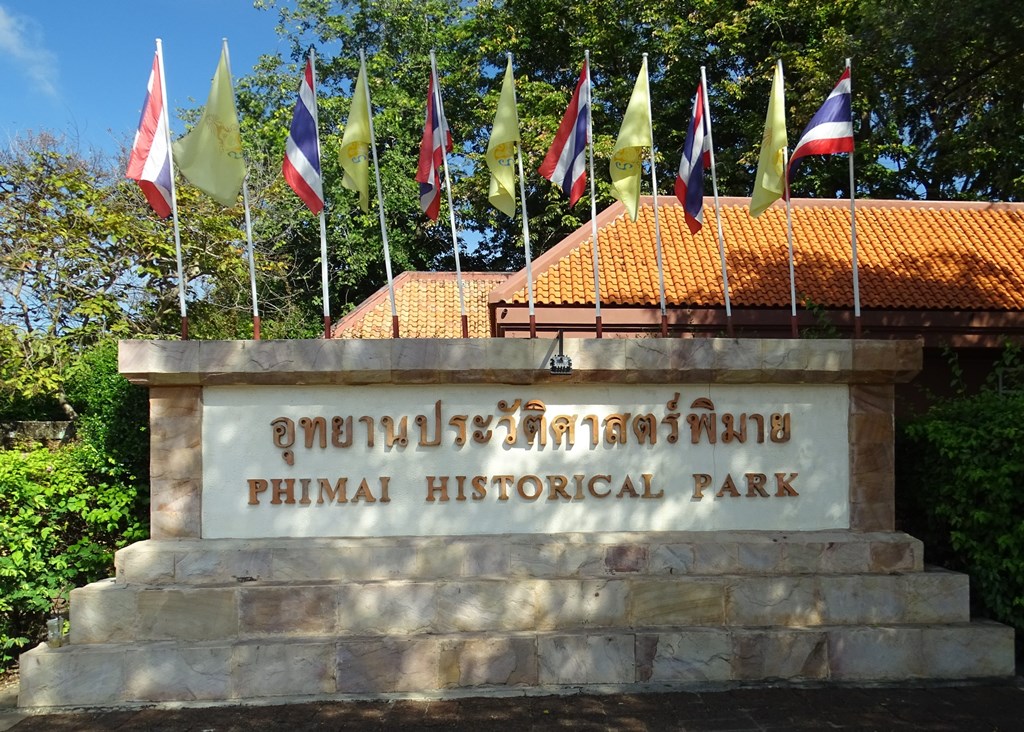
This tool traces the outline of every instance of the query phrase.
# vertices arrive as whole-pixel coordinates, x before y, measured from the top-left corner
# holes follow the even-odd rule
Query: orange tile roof
[[[462,337],[458,288],[455,274],[444,272],[404,272],[394,279],[395,296],[401,336],[419,338],[458,338]],[[385,286],[337,322],[332,331],[332,338],[367,339],[392,338],[392,321],[389,289]],[[469,337],[490,337],[488,295],[493,288],[507,280],[510,275],[506,273],[463,272],[463,290],[468,319]]]
[[[1024,204],[860,200],[855,203],[861,302],[863,308],[927,310],[1024,311]],[[721,210],[731,302],[734,306],[788,308],[790,297],[785,205],[778,201],[756,220],[748,214],[749,198],[722,198]],[[794,256],[797,295],[826,308],[852,308],[853,296],[849,201],[797,198],[793,202]],[[601,302],[610,305],[658,305],[659,291],[652,198],[644,198],[637,221],[631,222],[618,202],[599,216]],[[681,207],[673,197],[658,198],[667,303],[672,306],[712,307],[725,305],[713,199],[705,199],[704,226],[697,236],[690,236]],[[587,224],[534,262],[535,302],[539,305],[594,303],[591,226]],[[491,292],[490,302],[526,303],[525,275],[522,271]]]

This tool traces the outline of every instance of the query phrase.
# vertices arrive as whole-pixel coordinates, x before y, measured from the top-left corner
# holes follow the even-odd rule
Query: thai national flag
[[[552,144],[539,170],[541,175],[560,187],[569,199],[570,207],[574,205],[583,193],[586,182],[586,150],[589,143],[588,126],[590,92],[589,83],[589,71],[585,62],[567,110],[562,119]],[[580,93],[587,84],[585,97]]]
[[[437,220],[440,208],[440,170],[443,164],[444,151],[452,152],[452,138],[442,109],[438,103],[439,94],[435,94],[436,79],[432,71],[429,84],[425,124],[420,147],[420,153],[417,171],[415,178],[419,184],[421,208],[430,219]]]
[[[811,120],[801,136],[790,158],[787,177],[790,181],[801,159],[809,155],[824,155],[853,152],[854,144],[851,106],[851,82],[850,69],[846,68],[834,89]]]
[[[710,166],[710,147],[709,122],[706,118],[702,84],[698,86],[694,99],[691,121],[687,134],[675,184],[675,194],[683,205],[686,222],[692,234],[696,234],[703,226],[703,175],[705,168]]]
[[[156,53],[148,83],[147,93],[125,176],[137,182],[155,212],[163,219],[170,215],[172,204],[171,157],[168,142],[168,125],[164,105],[161,82],[160,57]]]
[[[318,214],[324,207],[324,201],[318,133],[318,118],[312,60],[308,58],[304,75],[299,87],[299,94],[286,144],[286,153],[282,168],[283,175],[287,183],[314,214]]]

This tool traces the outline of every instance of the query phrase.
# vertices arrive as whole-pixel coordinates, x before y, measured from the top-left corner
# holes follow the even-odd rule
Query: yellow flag
[[[344,187],[359,193],[361,209],[365,212],[369,210],[369,146],[371,142],[367,84],[365,76],[365,68],[362,64],[354,88],[350,109],[341,144],[341,163],[343,170],[342,183]]]
[[[514,166],[515,144],[519,142],[519,127],[515,100],[514,77],[511,58],[509,57],[493,126],[486,154],[486,161],[491,174],[488,195],[489,203],[512,218],[515,213],[515,175]]]
[[[641,156],[643,147],[653,147],[653,138],[650,120],[650,108],[647,63],[645,56],[641,71],[637,79],[613,150],[610,165],[612,194],[624,204],[632,220],[636,221],[640,190],[640,181],[642,173]]]
[[[236,204],[246,172],[242,151],[240,133],[225,43],[211,86],[207,104],[199,121],[191,131],[173,144],[174,159],[180,171],[191,183],[222,205],[231,206]]]
[[[776,200],[782,196],[784,191],[785,155],[788,148],[785,114],[784,86],[781,59],[776,66],[770,96],[755,182],[750,204],[750,213],[752,217],[758,217]]]

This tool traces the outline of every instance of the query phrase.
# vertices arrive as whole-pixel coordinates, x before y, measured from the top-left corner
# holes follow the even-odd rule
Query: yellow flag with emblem
[[[362,63],[354,89],[350,109],[341,144],[341,164],[343,169],[342,184],[345,188],[359,192],[361,209],[366,213],[369,208],[369,148],[371,141],[367,83],[365,76],[365,67]]]
[[[199,121],[191,131],[173,144],[174,162],[190,183],[224,206],[232,206],[236,204],[246,172],[229,66],[226,41],[211,85],[207,103]]]
[[[633,222],[637,218],[642,170],[641,156],[643,147],[653,147],[653,137],[650,119],[650,107],[647,62],[645,57],[626,110],[612,154],[610,166],[612,194],[623,203]]]
[[[788,146],[785,115],[784,85],[781,59],[776,66],[772,85],[754,186],[750,204],[750,213],[752,217],[758,217],[776,200],[784,194],[785,156]]]
[[[515,100],[514,77],[511,58],[509,56],[492,130],[486,153],[486,162],[491,174],[488,195],[489,202],[496,208],[512,218],[515,213],[515,177],[514,164],[515,144],[520,141],[518,119]]]

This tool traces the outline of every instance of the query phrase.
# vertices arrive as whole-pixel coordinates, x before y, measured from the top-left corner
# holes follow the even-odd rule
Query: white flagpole
[[[593,247],[593,268],[595,291],[595,300],[596,338],[602,338],[602,326],[599,267],[599,250],[594,169],[592,121],[592,83],[589,50],[585,50],[585,61],[587,73],[586,83],[587,103],[587,134],[590,176],[591,220]]]
[[[857,247],[855,215],[855,187],[854,164],[854,151],[850,150],[849,157],[850,201],[851,223],[851,236],[854,306],[854,338],[861,338],[861,317]],[[852,69],[851,72],[851,128],[853,115],[852,104]],[[846,58],[846,69],[851,69],[851,58]]]
[[[331,325],[329,297],[327,240],[325,215],[326,199],[319,213],[321,269],[324,328],[324,339],[331,339]],[[319,135],[317,88],[317,81],[315,65],[315,49],[311,47],[309,53],[309,61],[313,79],[314,109],[315,135],[317,150],[317,157],[321,165],[321,186],[322,180],[323,160]]]
[[[441,146],[450,221],[456,270],[462,334],[462,338],[468,338],[468,318],[466,309],[460,261],[459,246],[447,158],[447,141],[445,127],[441,122],[446,119],[443,109],[443,103],[439,87],[439,80],[437,74],[435,53],[432,49],[430,54],[432,78],[436,107],[439,118],[436,122],[441,135]]]
[[[783,148],[783,155],[784,185],[786,205],[787,233],[791,302],[791,336],[795,338],[799,337],[795,281],[795,275],[791,197],[788,178],[789,172],[789,161],[788,148]],[[781,65],[781,60],[777,63]]]
[[[366,82],[365,91],[371,141],[371,147],[377,193],[379,217],[384,253],[392,316],[392,330],[394,339],[399,337],[399,322],[396,305],[388,237],[385,222],[385,213],[382,188],[376,148],[372,109],[369,90],[369,82],[365,64],[365,50],[360,48],[360,55],[361,71]]]
[[[704,119],[707,123],[707,132],[710,158],[712,182],[720,257],[723,279],[725,308],[727,323],[727,334],[732,338],[733,332],[729,283],[727,271],[724,237],[717,185],[717,178],[715,166],[714,148],[706,78],[705,67],[701,65],[701,78]]]
[[[176,197],[175,173],[169,123],[167,96],[162,48],[162,41],[158,38],[156,42],[156,51],[159,62],[160,83],[162,98],[162,113],[164,117],[163,123],[167,147],[170,170],[170,186],[172,217],[177,269],[179,305],[181,321],[181,334],[182,340],[188,340],[188,328],[187,307],[183,268],[182,254]]]
[[[520,140],[516,145],[520,192],[526,269],[530,334],[531,339],[536,337],[536,324],[534,294],[534,284],[532,276],[532,261],[527,211],[526,205],[525,180],[523,169],[521,150],[522,144]],[[518,109],[514,80],[512,86],[514,108]],[[512,68],[512,53],[507,51],[507,58],[509,62],[509,67]]]
[[[662,251],[662,243],[658,212],[658,196],[655,163],[655,150],[653,138],[653,118],[648,68],[647,64],[648,54],[643,53],[643,70],[648,91],[648,106],[649,124],[651,131],[651,175],[656,243],[656,255],[659,279],[661,318],[661,337],[667,337],[668,333],[665,286]]]
[[[253,243],[248,186],[248,170],[242,185],[244,213],[250,276],[254,333],[253,340],[260,340],[260,320],[257,297]],[[222,44],[234,99],[234,89],[233,80],[230,68],[230,58],[227,39],[223,37]]]

